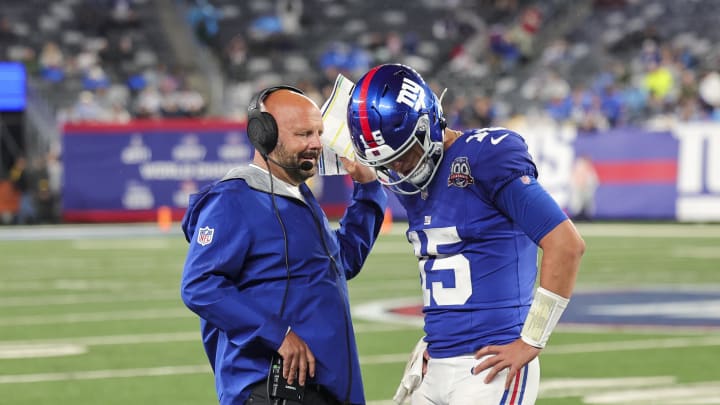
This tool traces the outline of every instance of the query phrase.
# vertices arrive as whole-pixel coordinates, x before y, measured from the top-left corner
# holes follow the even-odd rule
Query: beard
[[[275,149],[276,159],[283,167],[288,176],[294,181],[300,183],[304,182],[308,179],[315,175],[316,169],[315,163],[310,170],[303,170],[299,167],[303,159],[316,159],[320,152],[306,151],[296,154],[291,153],[286,149],[282,143],[278,143]]]

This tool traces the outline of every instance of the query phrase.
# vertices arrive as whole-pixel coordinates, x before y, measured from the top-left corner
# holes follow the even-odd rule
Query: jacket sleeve
[[[377,181],[362,184],[354,182],[351,202],[340,222],[340,227],[336,232],[340,249],[340,255],[345,271],[345,278],[350,279],[357,275],[365,261],[379,233],[384,218],[384,214],[387,203],[387,196],[381,184]]]
[[[236,287],[234,281],[244,268],[251,244],[251,239],[247,224],[243,223],[243,211],[237,203],[238,197],[227,193],[209,195],[202,207],[198,208],[197,225],[189,237],[190,244],[181,281],[181,296],[186,306],[209,323],[225,332],[230,340],[239,347],[259,343],[270,349],[277,349],[281,344],[289,325],[265,307],[254,301]],[[198,240],[199,231],[205,229],[205,236],[211,231],[213,236]]]

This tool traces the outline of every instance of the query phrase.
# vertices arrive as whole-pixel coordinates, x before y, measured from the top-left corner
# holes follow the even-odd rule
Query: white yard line
[[[543,350],[543,354],[570,354],[587,353],[646,350],[673,348],[708,346],[720,346],[720,336],[701,336],[699,337],[635,340],[610,342],[569,344],[561,345],[550,345]]]
[[[672,223],[673,224],[627,224],[623,223],[605,224],[580,223],[576,225],[581,235],[585,236],[610,237],[664,238],[720,238],[720,226],[716,225]]]
[[[93,238],[144,237],[150,236],[165,237],[171,239],[184,240],[179,225],[175,223],[168,232],[159,229],[154,223],[141,223],[139,224],[98,224],[76,225],[22,226],[0,227],[0,241],[37,240],[68,240]],[[584,236],[614,236],[655,238],[659,237],[698,238],[720,238],[720,225],[712,224],[678,223],[656,224],[630,223],[580,223],[576,225]],[[393,235],[404,235],[407,228],[407,223],[403,221],[395,221],[389,233]],[[332,226],[337,227],[337,223],[333,221]]]
[[[689,246],[674,246],[671,251],[671,256],[678,258],[710,259],[720,259],[720,249],[716,246],[709,247]]]
[[[172,240],[168,238],[158,239],[160,238],[141,238],[137,239],[121,240],[95,239],[78,239],[72,241],[72,248],[78,250],[130,250],[167,249],[173,246]]]
[[[179,308],[175,309],[167,309],[149,310],[145,309],[130,311],[117,311],[82,313],[75,313],[52,315],[18,316],[14,317],[0,318],[0,327],[9,326],[58,324],[77,323],[129,320],[146,320],[176,318],[185,318],[191,316],[187,309]]]
[[[79,371],[71,372],[6,375],[0,376],[0,384],[27,383],[49,381],[86,380],[96,379],[206,373],[210,371],[209,367],[205,365],[176,366],[109,370]],[[548,355],[609,352],[633,350],[647,350],[673,348],[707,346],[720,346],[720,336],[702,336],[695,338],[650,339],[596,343],[574,344],[549,346],[543,353]],[[169,334],[165,333],[157,334],[106,336],[100,336],[71,339],[49,339],[22,342],[12,341],[0,342],[0,349],[20,344],[24,345],[23,350],[34,344],[47,348],[52,342],[61,346],[68,343],[87,345],[102,345],[156,343],[174,341],[186,341],[199,340],[198,332],[179,332]],[[407,361],[410,351],[406,353],[396,353],[360,356],[360,363],[364,365],[391,364],[402,363]]]
[[[720,238],[720,225],[716,224],[672,223],[663,224],[625,223],[579,223],[575,225],[583,236],[614,237],[666,238],[670,237],[685,238]],[[407,228],[407,223],[400,221],[393,224],[389,234],[394,235],[404,235]]]
[[[552,355],[643,350],[707,346],[720,346],[720,336],[700,336],[696,337],[657,339],[646,339],[558,345],[550,345],[543,351],[543,355]],[[199,340],[200,336],[199,331],[190,331],[186,332],[98,336],[70,338],[48,339],[12,341],[0,341],[0,349],[19,347],[25,348],[34,346],[41,347],[47,347],[53,345],[61,346],[71,344],[90,346],[141,344],[172,342],[183,342]],[[380,364],[402,362],[406,361],[409,355],[409,353],[390,354],[363,356],[364,361],[368,364]],[[400,327],[393,329],[384,326],[377,328],[368,325],[367,327],[355,327],[356,333],[373,333],[404,329]]]
[[[210,373],[211,371],[209,365],[187,365],[185,366],[175,366],[148,368],[122,369],[116,369],[85,371],[79,371],[55,373],[26,374],[10,375],[0,375],[0,384],[30,383],[56,381],[85,380],[116,378],[124,378],[154,376],[167,376],[172,375]]]
[[[609,390],[591,393],[587,393],[583,398],[584,402],[588,404],[631,404],[663,405],[720,404],[720,381],[708,381],[699,383],[686,383],[649,387],[634,387],[634,389],[619,389]]]
[[[63,344],[29,344],[24,342],[16,344],[0,344],[0,359],[16,359],[39,358],[70,356],[78,355],[87,353],[87,347],[82,345],[69,343]]]
[[[542,381],[540,385],[541,398],[560,398],[580,395],[587,403],[598,404],[624,404],[630,402],[676,405],[701,404],[719,404],[720,384],[716,381],[688,384],[677,384],[674,376],[653,376],[649,377],[581,379],[551,379]],[[0,376],[0,384],[12,384],[121,378],[128,378],[196,374],[208,374],[212,372],[208,365],[184,365],[160,367],[125,369],[116,369],[52,373],[5,375]],[[391,400],[368,401],[368,405],[394,405]]]
[[[162,230],[154,224],[98,224],[76,225],[54,225],[32,226],[22,226],[0,227],[0,240],[14,241],[25,240],[68,240],[94,238],[92,239],[103,238],[161,236],[166,236],[171,238],[184,239],[179,226],[171,228],[168,232]]]
[[[26,339],[14,341],[4,341],[0,340],[0,349],[7,347],[27,347],[36,345],[43,347],[51,345],[60,345],[73,344],[90,346],[140,344],[171,342],[200,341],[200,332],[198,327],[198,331],[191,331],[168,333],[156,333],[140,334],[118,335],[92,336],[49,339]],[[405,330],[410,329],[406,326],[402,325],[372,324],[361,324],[353,326],[356,333],[372,333]]]
[[[0,384],[10,384],[103,379],[163,376],[187,374],[206,374],[211,372],[210,367],[205,364],[125,369],[115,369],[8,375],[0,375]],[[714,337],[701,336],[696,338],[653,339],[583,344],[555,345],[547,348],[543,355],[634,350],[706,346],[720,346],[720,336]],[[27,350],[27,346],[37,345],[46,349],[53,344],[65,345],[69,342],[80,345],[134,344],[176,341],[187,341],[199,339],[198,332],[179,332],[170,334],[153,334],[86,337],[74,339],[51,339],[17,342],[12,341],[0,342],[0,353],[13,345],[23,344],[22,350]],[[581,395],[589,390],[601,388],[603,392],[610,388],[628,388],[649,385],[661,385],[666,389],[673,389],[669,387],[674,377],[649,377],[624,379],[619,383],[604,379],[596,381],[591,379],[557,380],[545,380],[541,385],[544,396],[557,397],[567,396],[569,392]],[[361,364],[368,365],[404,363],[408,358],[410,352],[363,356],[359,357]],[[379,405],[392,404],[391,400],[370,401],[368,405]],[[717,393],[717,383],[711,382],[710,392]],[[634,391],[629,391],[628,395],[639,395]],[[690,386],[688,393],[694,395]],[[686,388],[677,388],[686,392]]]
[[[676,378],[671,376],[658,376],[656,377],[637,377],[615,378],[599,378],[595,379],[577,378],[558,378],[542,383],[540,390],[541,394],[545,394],[545,396],[556,397],[582,395],[582,392],[588,389],[596,389],[607,390],[636,387],[659,386],[663,385],[668,386],[676,383]]]
[[[125,295],[118,296],[114,294],[70,294],[29,296],[7,297],[0,297],[0,308],[19,307],[28,307],[54,305],[65,305],[84,304],[134,302],[157,301],[171,301],[180,300],[180,293],[176,290],[172,290],[160,291],[156,290],[132,295]]]
[[[101,291],[110,291],[123,293],[128,292],[136,292],[140,289],[145,289],[149,291],[156,287],[157,283],[147,282],[141,282],[130,279],[124,280],[114,279],[109,276],[106,278],[95,279],[79,278],[62,278],[50,280],[36,281],[11,281],[3,282],[0,286],[0,291],[51,291],[55,293],[59,291],[76,292]],[[179,296],[179,292],[175,293]],[[68,275],[63,276],[68,277]]]
[[[121,345],[196,341],[200,339],[199,331],[187,332],[100,336],[69,338],[29,340],[15,341],[0,341],[0,353],[10,353],[14,350],[28,353],[35,349],[39,351],[47,351],[53,347],[64,348],[69,345],[86,346]],[[544,355],[553,355],[644,350],[707,346],[720,346],[720,336],[699,336],[697,337],[632,340],[577,344],[551,345],[543,351]],[[361,356],[362,364],[377,364],[400,363],[407,361],[410,352]],[[363,325],[355,329],[357,333],[365,333],[384,332],[390,330],[387,326]],[[401,330],[402,326],[396,329]]]
[[[140,344],[170,342],[179,342],[200,340],[200,330],[189,332],[137,334],[124,335],[90,336],[70,338],[44,339],[32,340],[27,339],[16,341],[0,341],[0,348],[18,346],[22,345],[29,346],[36,345],[43,346],[54,345],[75,344],[89,346],[118,345]]]

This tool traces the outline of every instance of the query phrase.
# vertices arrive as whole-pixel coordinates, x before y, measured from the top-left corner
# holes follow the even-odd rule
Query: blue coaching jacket
[[[346,281],[358,274],[379,232],[387,199],[380,183],[354,184],[351,203],[340,222],[340,228],[334,231],[306,184],[294,188],[275,178],[273,184],[277,211],[273,205],[268,172],[253,165],[234,169],[223,180],[192,196],[182,224],[185,235],[190,244],[182,277],[181,296],[186,305],[201,318],[201,329],[204,348],[214,371],[219,402],[223,405],[241,405],[249,398],[249,385],[266,380],[272,354],[279,348],[289,327],[307,343],[316,358],[316,374],[307,382],[323,385],[341,401],[348,399],[353,404],[365,404],[357,351],[351,322]],[[288,297],[281,317],[281,307],[286,291]]]

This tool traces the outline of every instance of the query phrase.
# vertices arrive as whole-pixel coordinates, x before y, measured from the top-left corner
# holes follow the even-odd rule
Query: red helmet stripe
[[[360,92],[359,119],[363,136],[368,147],[373,148],[378,146],[374,139],[370,126],[367,108],[367,96],[370,84],[374,75],[381,66],[377,66],[369,71],[366,75],[362,84]]]

